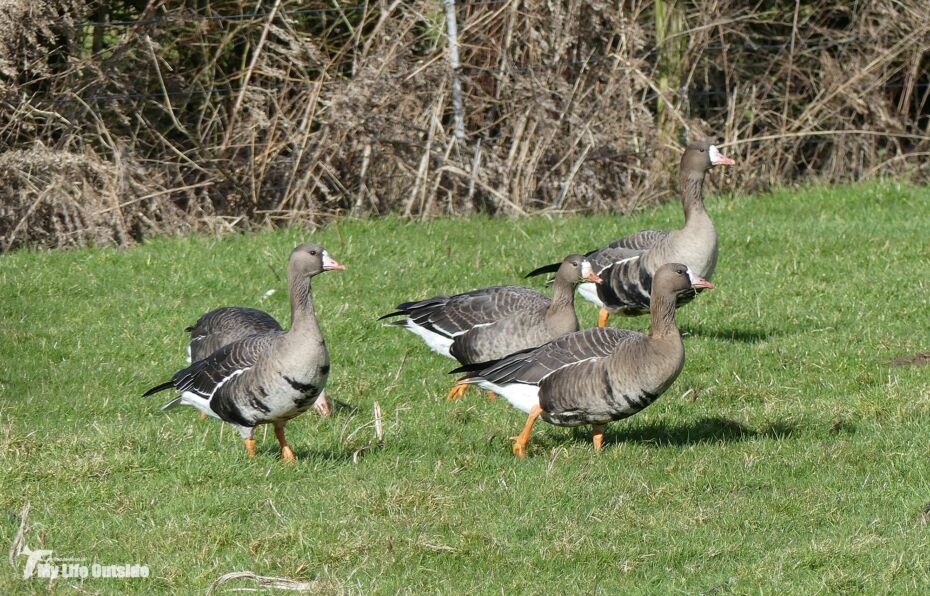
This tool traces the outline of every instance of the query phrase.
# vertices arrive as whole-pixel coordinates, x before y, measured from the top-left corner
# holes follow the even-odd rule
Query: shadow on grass
[[[758,329],[747,329],[725,328],[705,329],[699,326],[683,325],[680,328],[681,333],[686,336],[688,335],[746,343],[758,343],[777,336],[785,334],[781,331]]]
[[[783,423],[769,424],[758,430],[752,429],[737,421],[715,416],[679,424],[671,424],[659,421],[633,426],[623,426],[622,423],[610,425],[605,433],[605,442],[632,442],[649,443],[659,446],[683,446],[704,443],[730,443],[760,438],[784,439],[791,436],[796,430],[795,424]],[[590,440],[590,431],[586,437]]]
[[[353,458],[353,451],[349,450],[329,449],[321,449],[296,446],[291,442],[291,447],[298,461],[313,461],[347,463],[351,463]],[[273,440],[266,449],[261,448],[257,449],[258,459],[269,458],[275,458],[280,459],[281,455],[280,449]]]

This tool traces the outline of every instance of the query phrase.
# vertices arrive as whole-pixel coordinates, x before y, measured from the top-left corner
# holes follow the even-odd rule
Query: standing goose
[[[709,279],[715,271],[718,252],[716,228],[705,208],[703,197],[703,183],[707,171],[718,165],[734,165],[735,161],[725,156],[712,144],[705,142],[694,142],[689,144],[681,159],[680,172],[680,186],[685,217],[685,226],[678,230],[644,230],[617,240],[604,248],[593,251],[586,255],[598,273],[605,281],[601,285],[581,284],[578,291],[583,297],[601,308],[598,323],[601,327],[606,326],[610,314],[639,315],[649,312],[649,298],[653,276],[659,267],[672,261],[686,264],[694,274]],[[679,297],[679,305],[689,302],[696,292],[686,292]],[[554,270],[554,265],[537,268],[532,274],[548,273]]]
[[[174,374],[172,380],[154,387],[143,395],[148,396],[173,387],[182,394],[167,403],[163,409],[179,404],[190,405],[212,417],[218,418],[236,427],[243,439],[249,456],[255,457],[254,429],[258,424],[272,423],[281,446],[283,459],[292,461],[296,459],[285,438],[284,428],[287,421],[309,409],[325,386],[330,367],[327,349],[314,312],[310,280],[323,271],[346,269],[328,255],[324,248],[315,244],[301,244],[292,251],[288,265],[288,280],[292,320],[291,330],[285,332],[279,328],[247,336],[224,346]]]
[[[651,304],[651,327],[648,335],[632,331],[613,328],[593,328],[564,336],[534,349],[511,355],[468,374],[462,382],[478,385],[503,396],[515,407],[529,414],[525,427],[514,439],[513,454],[524,458],[533,425],[538,417],[554,425],[565,426],[592,425],[595,451],[602,447],[604,426],[609,422],[632,416],[654,402],[676,379],[684,364],[684,347],[675,320],[676,303],[681,295],[699,288],[714,288],[713,284],[694,274],[683,264],[671,263],[662,266],[655,274]],[[451,372],[463,372],[475,367],[463,366]]]
[[[202,315],[193,326],[186,328],[191,337],[188,347],[188,362],[192,363],[203,359],[224,346],[252,335],[283,331],[282,327],[276,319],[264,311],[246,307],[221,307]],[[322,417],[328,416],[332,413],[324,390],[312,405]],[[200,412],[201,419],[206,418],[206,413]]]
[[[452,296],[441,295],[419,301],[402,303],[396,307],[396,311],[379,318],[383,319],[400,315],[405,317],[386,324],[405,328],[421,337],[434,352],[457,360],[464,365],[495,360],[517,351],[535,347],[558,337],[578,330],[578,322],[574,309],[574,287],[583,280],[599,284],[600,279],[593,271],[590,262],[578,255],[569,255],[559,266],[553,287],[552,300],[534,289],[517,286],[497,286],[475,290]],[[447,398],[455,399],[461,396],[468,387],[464,384],[455,384]]]

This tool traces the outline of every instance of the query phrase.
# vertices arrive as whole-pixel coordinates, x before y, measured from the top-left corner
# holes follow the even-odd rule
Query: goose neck
[[[671,337],[677,337],[680,341],[680,334],[675,320],[676,308],[676,300],[674,294],[662,293],[652,295],[650,312],[651,316],[650,336],[654,339],[661,339]]]
[[[550,309],[555,308],[564,308],[566,307],[573,308],[574,296],[574,285],[557,277],[553,285],[553,291]]]
[[[314,332],[318,334],[319,330],[314,312],[313,301],[310,280],[310,276],[305,275],[299,276],[294,275],[289,281],[292,324],[291,331],[300,332]]]
[[[684,171],[681,175],[680,182],[680,187],[682,195],[682,200],[685,216],[686,225],[694,221],[707,218],[708,216],[704,206],[703,195],[703,184],[705,176],[703,172]]]
[[[553,287],[553,296],[545,315],[545,319],[549,328],[557,328],[558,332],[569,332],[577,330],[578,324],[574,309],[574,288],[573,284],[557,279]]]

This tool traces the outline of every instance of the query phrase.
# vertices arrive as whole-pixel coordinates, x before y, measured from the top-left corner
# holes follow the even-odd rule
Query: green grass
[[[524,424],[523,413],[471,391],[463,402],[445,402],[453,362],[431,354],[415,336],[374,321],[402,300],[502,283],[519,283],[521,272],[642,228],[680,226],[680,206],[673,204],[632,217],[438,220],[421,226],[394,220],[347,222],[316,232],[290,230],[249,235],[158,239],[129,250],[98,249],[51,253],[20,252],[0,257],[0,502],[6,514],[0,527],[0,544],[11,544],[23,503],[32,503],[26,544],[90,562],[148,564],[151,574],[146,580],[57,580],[51,588],[105,593],[203,590],[224,573],[240,570],[307,581],[319,592],[621,593],[926,592],[930,587],[930,526],[922,522],[922,509],[930,499],[930,376],[926,367],[889,367],[890,358],[928,350],[930,325],[927,227],[930,211],[927,188],[878,184],[707,200],[722,238],[717,287],[678,312],[688,354],[684,371],[664,397],[642,414],[609,427],[603,453],[593,454],[589,432],[538,424],[526,461],[514,461],[508,438]],[[212,307],[231,304],[258,306],[287,321],[284,263],[292,245],[312,238],[350,269],[315,278],[315,298],[333,362],[329,393],[349,405],[323,421],[311,413],[292,421],[287,434],[300,460],[294,467],[280,462],[273,434],[259,431],[259,458],[249,462],[236,433],[187,409],[159,413],[160,399],[138,397],[184,364],[185,327]],[[0,592],[45,592],[47,580],[20,580],[24,557],[0,570]],[[385,445],[377,447],[372,426],[374,402],[384,410]],[[596,310],[579,302],[583,325],[593,325]],[[648,320],[615,318],[613,324],[645,329]]]

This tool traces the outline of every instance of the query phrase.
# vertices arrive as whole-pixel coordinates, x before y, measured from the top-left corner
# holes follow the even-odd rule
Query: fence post
[[[452,82],[452,94],[454,118],[454,135],[458,141],[463,141],[465,136],[464,127],[462,88],[459,76],[460,70],[458,47],[458,41],[457,24],[455,8],[455,0],[444,0],[445,12],[447,27],[447,33],[449,45],[449,54]]]

